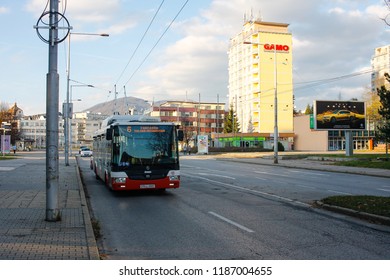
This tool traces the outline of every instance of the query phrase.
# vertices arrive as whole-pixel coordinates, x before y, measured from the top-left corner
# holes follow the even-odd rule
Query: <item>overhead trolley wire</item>
[[[135,75],[142,66],[153,51],[170,28],[174,22],[180,14],[189,1],[190,0],[186,0],[184,4],[183,4],[181,8],[175,16],[167,27],[159,38],[148,53],[137,68],[135,70],[125,84],[126,86],[130,81]]]
[[[304,90],[324,85],[337,81],[355,77],[358,76],[368,74],[385,69],[387,67],[381,67],[383,68],[373,70],[371,69],[367,70],[363,70],[361,71],[335,77],[310,81],[302,82],[294,82],[293,85],[294,85],[293,89],[294,93],[300,90]],[[290,90],[278,90],[278,95],[290,92]],[[262,97],[268,97],[274,95],[274,93],[269,93],[262,95]],[[261,92],[268,92],[272,90],[274,90],[274,88],[270,88]],[[278,85],[290,85],[288,84],[282,84],[278,83]]]
[[[117,84],[123,75],[127,68],[130,63],[135,55],[137,51],[144,39],[154,21],[162,6],[165,1],[166,0],[163,0],[160,4],[158,8],[150,22],[142,37],[139,42],[137,46],[133,52],[129,60],[121,73],[118,78],[115,84]]]
[[[373,72],[373,70],[369,69],[371,70],[364,70],[362,71],[349,74],[335,77],[324,79],[317,80],[304,82],[297,82],[293,84],[297,85],[301,85],[303,86],[297,88],[295,89],[300,89],[308,87],[313,87],[318,86],[329,83],[345,79],[355,77],[360,75],[369,74]]]

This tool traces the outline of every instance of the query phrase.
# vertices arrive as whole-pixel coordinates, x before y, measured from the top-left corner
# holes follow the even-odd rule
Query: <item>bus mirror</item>
[[[179,141],[183,141],[184,139],[184,134],[183,130],[178,130],[178,139]]]
[[[106,131],[106,140],[112,140],[112,129],[110,128],[109,127]]]

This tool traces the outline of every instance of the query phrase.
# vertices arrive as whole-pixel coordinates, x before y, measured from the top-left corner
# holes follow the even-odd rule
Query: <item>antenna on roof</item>
[[[260,9],[259,11],[257,21],[263,21],[262,13]]]
[[[126,93],[126,89],[125,84],[123,88],[124,88],[125,103],[125,113],[126,115],[126,110],[130,111],[129,110],[129,106],[127,97]]]

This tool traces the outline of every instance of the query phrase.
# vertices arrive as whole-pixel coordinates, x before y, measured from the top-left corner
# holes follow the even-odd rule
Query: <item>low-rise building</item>
[[[211,103],[187,101],[166,101],[157,105],[153,105],[148,113],[151,116],[158,116],[162,121],[173,122],[178,124],[184,132],[185,145],[196,146],[195,140],[197,135],[207,135],[211,136],[212,133],[222,133],[223,129],[225,114],[225,103]]]
[[[310,115],[302,115],[294,117],[294,129],[295,133],[294,144],[294,150],[305,151],[338,151],[346,149],[346,142],[345,131],[341,130],[315,130],[310,127]],[[374,148],[375,130],[358,130],[356,131],[352,131],[353,141],[353,150],[371,150]]]
[[[17,149],[21,150],[38,149],[46,148],[46,114],[38,114],[40,115],[26,116],[19,120],[20,140],[17,141]],[[70,123],[70,142],[71,148],[76,149],[84,145],[92,145],[93,137],[94,132],[99,129],[103,119],[107,117],[100,114],[95,114],[87,112],[80,113],[74,113]],[[64,129],[64,119],[59,115],[59,149],[63,149],[65,144]]]
[[[23,117],[19,122],[20,134],[20,138],[17,145],[17,149],[19,150],[34,149],[38,149],[46,147],[46,117],[43,113],[38,115],[28,116]],[[62,147],[64,143],[63,130],[63,122],[60,121],[59,126],[60,131],[59,134],[60,135],[59,142],[59,146]]]

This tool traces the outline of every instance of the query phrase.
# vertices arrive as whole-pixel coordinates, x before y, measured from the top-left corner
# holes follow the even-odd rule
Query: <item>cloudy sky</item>
[[[151,101],[181,99],[197,100],[200,93],[201,101],[216,102],[218,94],[220,102],[228,102],[228,55],[229,39],[239,33],[242,27],[244,15],[258,17],[265,21],[288,23],[293,37],[293,68],[295,104],[297,109],[303,109],[315,99],[327,100],[360,98],[370,85],[370,60],[376,47],[390,44],[390,28],[383,20],[390,12],[383,0],[276,0],[149,0],[145,1],[127,0],[60,0],[60,11],[64,13],[75,33],[89,33],[93,34],[108,33],[109,37],[75,34],[71,36],[71,51],[70,78],[76,82],[72,82],[72,99],[83,99],[75,103],[75,110],[80,111],[99,103],[114,99],[115,84],[119,97],[132,96]],[[46,74],[48,70],[48,45],[40,40],[34,28],[48,1],[44,0],[1,0],[0,5],[0,102],[10,105],[16,102],[26,115],[46,112]],[[68,51],[68,40],[58,46],[58,70],[60,77],[60,104],[66,99],[66,74]],[[41,29],[42,35],[46,36],[45,30]],[[93,88],[81,85],[90,84]],[[64,20],[59,26],[65,26]]]

